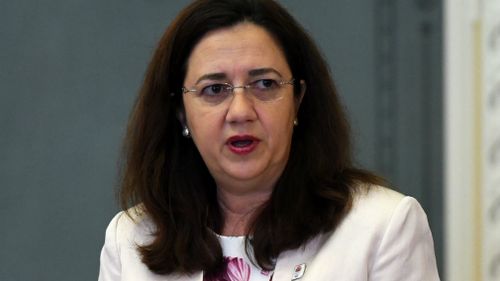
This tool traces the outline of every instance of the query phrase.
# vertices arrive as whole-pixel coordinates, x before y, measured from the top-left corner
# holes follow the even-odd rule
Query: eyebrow
[[[280,72],[273,68],[261,68],[257,69],[253,69],[247,72],[251,76],[257,76],[270,73],[274,73],[278,75],[281,79],[282,76]]]
[[[202,81],[205,80],[223,80],[227,78],[227,75],[224,73],[210,73],[208,74],[203,75],[196,81],[195,85],[196,85]]]
[[[248,71],[248,75],[252,77],[270,73],[274,73],[278,75],[281,79],[282,76],[280,72],[273,68],[261,68],[257,69],[253,69]],[[196,81],[195,85],[199,84],[201,81],[206,80],[223,80],[227,79],[227,75],[224,73],[209,73],[204,75],[203,75]]]

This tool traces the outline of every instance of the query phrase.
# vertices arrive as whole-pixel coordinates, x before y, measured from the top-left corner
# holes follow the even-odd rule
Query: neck
[[[265,202],[267,202],[271,195],[272,190],[268,190],[249,193],[235,193],[223,188],[218,188],[218,201],[224,216],[224,224],[221,235],[236,236],[248,235],[249,227],[253,219]]]

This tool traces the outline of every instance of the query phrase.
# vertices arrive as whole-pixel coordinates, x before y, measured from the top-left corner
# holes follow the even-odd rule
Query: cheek
[[[184,105],[186,117],[186,124],[192,132],[196,132],[201,130],[211,123],[208,119],[211,119],[209,112],[205,112],[201,110],[195,106],[193,101],[185,97],[184,101]]]
[[[219,118],[216,116],[208,114],[203,115],[199,115],[191,116],[191,118],[188,118],[188,126],[192,132],[193,136],[202,138],[206,138],[208,136],[213,136],[220,132],[219,125],[218,127],[219,122]]]
[[[271,113],[266,116],[262,118],[262,124],[265,128],[269,137],[271,144],[275,146],[286,146],[291,140],[291,136],[293,129],[293,113],[288,111],[270,111]]]
[[[214,147],[213,144],[219,139],[221,135],[221,116],[215,112],[204,112],[199,110],[195,110],[187,105],[186,108],[186,123],[189,128],[191,132],[191,136],[199,150],[206,150],[207,147]]]

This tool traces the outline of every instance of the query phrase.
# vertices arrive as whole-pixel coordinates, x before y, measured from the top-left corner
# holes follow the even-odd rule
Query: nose
[[[255,110],[253,98],[248,95],[251,93],[246,93],[245,88],[237,88],[233,89],[232,98],[229,103],[227,112],[226,117],[226,121],[230,123],[241,123],[250,122],[256,120],[257,114]]]

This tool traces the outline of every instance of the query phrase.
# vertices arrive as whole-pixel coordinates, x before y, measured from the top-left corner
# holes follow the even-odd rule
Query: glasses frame
[[[222,85],[227,86],[227,90],[228,88],[230,95],[231,93],[234,97],[234,90],[239,88],[244,90],[256,88],[256,86],[254,86],[255,81],[245,85],[235,86],[232,84],[227,82],[219,83],[215,83]],[[291,78],[290,80],[275,80],[280,87],[281,90],[281,86],[286,85],[292,85],[292,87],[295,83],[295,78]],[[182,92],[183,94],[190,93],[197,93],[203,89],[201,89],[193,88],[189,89],[185,87],[182,87]],[[263,80],[273,80],[275,79],[260,79]]]

